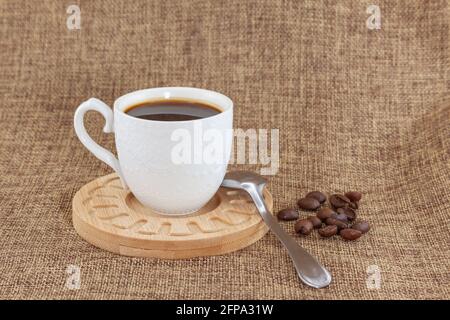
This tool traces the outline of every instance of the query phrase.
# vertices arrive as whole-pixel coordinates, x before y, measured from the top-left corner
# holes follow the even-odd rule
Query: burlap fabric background
[[[449,29],[450,13],[447,1],[377,1],[382,13],[382,30],[368,30],[366,7],[374,1],[243,1],[4,1],[0,1],[0,120],[0,298],[197,298],[354,299],[365,298],[449,298],[450,128]],[[345,243],[339,239],[323,240],[314,235],[296,240],[321,260],[335,276],[329,289],[312,290],[299,282],[285,251],[271,234],[251,247],[228,255],[182,261],[163,261],[118,256],[95,248],[79,238],[71,226],[71,199],[81,185],[112,171],[86,151],[73,133],[73,114],[79,103],[94,95],[110,104],[120,95],[141,88],[173,85],[209,88],[229,95],[235,102],[235,126],[241,128],[280,128],[280,170],[270,183],[277,209],[294,204],[298,197],[313,189],[331,192],[359,190],[365,194],[359,214],[373,224],[373,230],[358,242]],[[103,118],[93,113],[87,121],[91,132],[102,145],[113,148],[113,136],[102,134]],[[75,3],[81,7],[81,30],[69,31],[66,26],[66,7]],[[81,289],[66,289],[66,267],[72,264],[81,267]],[[367,269],[371,264],[380,268],[382,280],[380,289],[367,289]],[[284,225],[292,233],[293,223]]]

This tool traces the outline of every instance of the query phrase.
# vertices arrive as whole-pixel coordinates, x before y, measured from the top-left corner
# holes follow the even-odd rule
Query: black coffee
[[[125,110],[128,115],[145,120],[168,121],[183,121],[200,119],[210,117],[218,114],[222,111],[216,106],[193,100],[171,99],[166,99],[162,100],[158,100],[142,103],[132,106]]]

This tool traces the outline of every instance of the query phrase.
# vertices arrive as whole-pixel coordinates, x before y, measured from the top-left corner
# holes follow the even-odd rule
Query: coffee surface
[[[142,103],[132,106],[125,110],[128,115],[145,120],[164,121],[184,121],[195,120],[210,117],[218,114],[222,112],[218,107],[200,101],[175,99],[166,99],[162,100],[159,100]]]

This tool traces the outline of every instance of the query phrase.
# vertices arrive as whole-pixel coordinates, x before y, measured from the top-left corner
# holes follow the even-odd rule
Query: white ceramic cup
[[[124,188],[129,188],[136,198],[144,205],[162,214],[185,214],[195,212],[208,202],[219,188],[225,174],[231,152],[233,111],[233,103],[228,97],[216,92],[202,89],[183,87],[164,87],[135,91],[118,98],[114,103],[114,111],[100,100],[92,98],[82,103],[75,112],[74,123],[76,133],[83,145],[98,158],[110,166],[119,176]],[[159,121],[139,119],[124,113],[130,107],[144,102],[165,99],[188,99],[212,104],[223,111],[210,117],[187,121]],[[111,152],[100,146],[87,134],[83,121],[84,114],[91,109],[100,112],[107,121],[103,129],[106,134],[114,131],[118,160]],[[204,156],[213,149],[219,156],[209,160]],[[190,142],[193,147],[185,148]],[[192,161],[188,161],[189,156]]]

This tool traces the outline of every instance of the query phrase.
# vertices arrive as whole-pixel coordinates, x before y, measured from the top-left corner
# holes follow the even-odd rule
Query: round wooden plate
[[[195,213],[183,216],[167,216],[161,215],[140,204],[132,193],[123,189],[116,174],[111,174],[95,180],[83,186],[75,195],[73,201],[73,224],[78,234],[88,242],[103,249],[116,253],[129,256],[150,257],[169,259],[182,259],[200,256],[218,255],[227,253],[241,249],[255,242],[264,236],[268,230],[247,193],[243,191],[224,188],[220,188],[213,198],[202,208]],[[271,195],[266,188],[264,195],[268,208],[272,210],[273,200]]]

